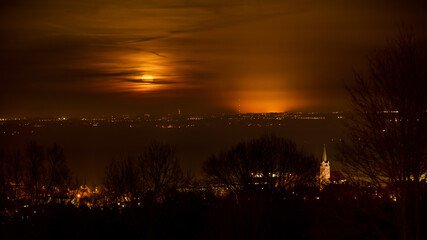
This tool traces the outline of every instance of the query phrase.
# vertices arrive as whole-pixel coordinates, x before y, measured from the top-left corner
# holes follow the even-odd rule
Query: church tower
[[[330,182],[330,165],[328,159],[327,161],[326,147],[324,143],[324,146],[322,160],[320,166],[320,178],[319,176],[320,184],[321,189],[322,187]]]

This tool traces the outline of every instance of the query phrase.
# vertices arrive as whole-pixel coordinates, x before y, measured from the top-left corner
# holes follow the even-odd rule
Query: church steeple
[[[320,182],[320,187],[322,190],[322,187],[330,182],[330,165],[328,159],[327,161],[326,146],[324,143],[324,145],[322,159],[320,166],[320,174],[319,178]]]
[[[322,161],[323,162],[328,163],[326,151],[326,145],[324,144],[323,152]]]

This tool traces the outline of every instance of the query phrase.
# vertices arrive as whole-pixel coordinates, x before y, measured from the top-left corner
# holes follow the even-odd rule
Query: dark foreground
[[[208,192],[179,192],[171,193],[161,202],[146,199],[139,202],[127,203],[122,205],[112,204],[108,207],[88,207],[83,204],[79,207],[71,204],[50,204],[39,206],[29,206],[8,220],[3,216],[0,239],[378,239],[382,236],[388,239],[400,239],[397,231],[389,221],[392,217],[393,206],[388,202],[377,200],[350,199],[341,191],[337,190],[335,185],[323,191],[319,198],[304,199],[294,195],[276,195],[252,194],[242,195],[237,199],[231,196],[222,198],[216,197]],[[421,210],[421,216],[427,216],[425,201]],[[421,221],[421,227],[427,224],[425,217]]]

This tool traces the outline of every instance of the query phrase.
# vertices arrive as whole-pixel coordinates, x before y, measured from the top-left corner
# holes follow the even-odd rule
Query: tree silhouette
[[[45,197],[46,199],[49,195],[54,196],[52,189],[56,189],[59,194],[64,193],[65,188],[70,182],[70,169],[68,168],[66,160],[63,149],[56,144],[54,144],[51,148],[47,148],[46,153],[47,161],[48,165],[47,168],[46,181],[46,185]]]
[[[23,156],[22,156],[20,151],[16,151],[15,153],[11,155],[9,159],[10,159],[8,173],[9,182],[11,180],[13,183],[13,194],[12,198],[15,200],[18,196],[17,197],[18,190],[23,180],[23,167],[24,169],[23,162]]]
[[[368,75],[356,74],[353,83],[347,87],[351,97],[351,108],[353,112],[348,118],[347,127],[350,133],[349,137],[350,141],[341,146],[342,159],[345,167],[353,173],[353,178],[369,182],[369,187],[376,187],[376,194],[380,195],[384,201],[397,201],[393,203],[395,216],[394,224],[399,228],[401,239],[420,239],[420,193],[426,178],[427,166],[427,128],[426,124],[427,96],[427,71],[426,51],[416,40],[414,34],[405,29],[401,29],[399,36],[394,40],[390,41],[386,47],[373,53],[369,59],[369,71]]]
[[[39,193],[41,182],[43,178],[44,172],[44,156],[42,147],[35,142],[36,141],[32,141],[27,144],[26,155],[29,164],[28,165],[29,175],[27,178],[27,186],[31,193],[32,193],[32,197],[33,201],[38,201],[39,197]]]
[[[148,191],[152,192],[156,199],[164,197],[164,195],[168,190],[175,189],[183,182],[184,176],[178,160],[175,153],[175,148],[167,144],[156,142],[158,141],[151,141],[150,143],[138,157],[142,173],[142,179],[144,184]]]
[[[119,160],[113,159],[107,168],[106,175],[104,181],[104,186],[108,189],[109,193],[116,197],[123,197],[125,196],[132,200],[136,198],[140,195],[142,191],[141,172],[134,160],[130,157],[125,158],[124,156],[120,156]]]
[[[296,144],[290,140],[283,139],[274,135],[265,135],[261,137],[247,142],[241,142],[227,152],[222,152],[217,156],[213,156],[204,163],[203,169],[211,181],[225,185],[230,191],[236,194],[260,188],[272,192],[290,192],[305,186],[314,186],[318,168],[318,164],[315,158],[304,153],[298,150]]]
[[[8,183],[7,185],[8,179],[7,168],[6,157],[4,151],[0,149],[0,198],[5,199],[7,194],[7,189]]]

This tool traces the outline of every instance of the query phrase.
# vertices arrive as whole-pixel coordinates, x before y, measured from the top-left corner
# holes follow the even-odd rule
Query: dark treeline
[[[56,144],[47,147],[39,146],[36,142],[32,141],[27,144],[26,150],[7,153],[1,150],[0,155],[0,194],[2,202],[6,200],[15,201],[24,201],[28,203],[36,204],[54,199],[62,199],[66,197],[66,189],[73,186],[78,183],[72,181],[71,173],[67,163],[63,149]]]
[[[132,201],[140,199],[143,195],[149,195],[157,200],[163,199],[167,191],[176,189],[183,186],[191,180],[188,175],[185,177],[175,152],[175,148],[167,144],[152,141],[143,151],[142,153],[135,157],[121,155],[119,159],[113,159],[107,168],[104,185],[107,191],[118,199],[125,197],[127,201]]]
[[[378,197],[370,186],[361,187],[353,184],[328,184],[320,191],[318,178],[319,160],[299,150],[294,142],[272,135],[266,135],[252,140],[243,142],[206,160],[204,166],[204,178],[196,180],[182,171],[172,146],[154,141],[144,148],[138,156],[123,156],[112,160],[105,172],[105,180],[103,185],[91,190],[72,182],[62,149],[56,145],[44,148],[33,142],[28,143],[25,155],[21,157],[21,170],[14,172],[12,164],[20,154],[2,155],[2,235],[3,239],[18,238],[46,239],[69,238],[99,239],[104,238],[171,239],[375,239],[383,237],[387,239],[399,239],[399,230],[388,220],[393,218],[393,213],[387,210],[393,209],[396,202]],[[419,211],[425,222],[426,208],[422,207]],[[379,209],[383,210],[384,215],[374,215]],[[426,191],[422,197],[425,207]]]
[[[319,164],[315,158],[298,150],[294,142],[272,135],[270,136],[265,136],[246,142],[241,142],[227,152],[221,152],[218,156],[214,155],[205,162],[203,169],[207,176],[207,180],[213,184],[222,184],[230,192],[236,196],[248,194],[260,191],[270,194],[277,194],[285,196],[291,194],[295,194],[295,191],[305,195],[313,196],[316,192],[318,185],[316,180],[316,176],[319,171]]]

